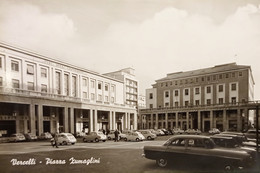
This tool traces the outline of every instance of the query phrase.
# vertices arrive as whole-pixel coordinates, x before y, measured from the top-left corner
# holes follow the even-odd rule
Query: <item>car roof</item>
[[[209,136],[199,135],[176,135],[178,136],[174,136],[169,139],[175,139],[179,138],[190,139],[190,138],[195,139],[210,139],[210,137]]]

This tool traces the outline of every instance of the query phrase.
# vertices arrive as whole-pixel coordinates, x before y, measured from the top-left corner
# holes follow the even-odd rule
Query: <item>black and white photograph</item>
[[[99,173],[224,173],[228,172],[253,173],[260,173],[260,43],[260,0],[0,0],[0,173],[67,173],[76,172]]]

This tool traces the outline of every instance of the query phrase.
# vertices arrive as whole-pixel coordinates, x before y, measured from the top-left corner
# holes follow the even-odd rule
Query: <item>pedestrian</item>
[[[57,149],[58,147],[59,149],[58,145],[58,133],[55,133],[54,138],[53,148],[55,145]]]
[[[106,132],[103,128],[103,131],[102,131],[105,136],[106,134]]]
[[[115,137],[115,141],[113,142],[118,142],[118,137],[119,133],[117,129],[116,129],[114,133]]]

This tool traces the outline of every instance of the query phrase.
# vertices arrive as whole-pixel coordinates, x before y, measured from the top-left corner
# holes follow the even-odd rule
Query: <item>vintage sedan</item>
[[[197,129],[196,130],[194,129],[188,129],[184,132],[187,134],[193,134],[197,135],[201,134],[201,131]]]
[[[217,147],[211,138],[207,136],[199,135],[179,135],[170,138],[161,146],[144,146],[144,152],[143,156],[149,159],[156,160],[157,165],[161,167],[166,167],[170,161],[171,162],[176,165],[184,165],[188,163],[193,164],[202,168],[206,167],[210,167],[210,169],[223,169],[227,170],[236,169],[241,169],[251,167],[255,162],[254,156],[247,152],[239,149],[232,149]]]
[[[99,131],[97,132],[90,132],[87,136],[86,134],[83,138],[83,142],[97,142],[101,141],[106,142],[107,138],[107,136],[103,134],[104,133]]]

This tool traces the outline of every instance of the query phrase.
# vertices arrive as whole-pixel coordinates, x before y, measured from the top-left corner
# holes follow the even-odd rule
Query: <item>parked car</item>
[[[110,140],[115,139],[115,133],[114,135],[115,130],[111,130],[107,135],[107,139]],[[126,134],[122,133],[119,131],[118,130],[119,134],[119,140],[126,138]]]
[[[83,138],[83,142],[97,142],[101,141],[106,142],[107,138],[106,135],[102,134],[104,133],[99,131],[97,132],[90,132],[87,136],[86,134]]]
[[[8,139],[9,142],[18,142],[25,141],[26,140],[25,136],[21,133],[14,133],[16,134],[12,134]]]
[[[231,150],[228,148],[215,147],[217,146],[209,136],[199,135],[177,135],[179,136],[174,136],[169,139],[161,146],[144,146],[143,152],[143,156],[148,159],[156,160],[157,165],[160,167],[166,167],[170,162],[175,165],[186,164],[193,164],[196,166],[204,167],[208,167],[211,169],[223,169],[227,170],[234,169],[239,169],[252,167],[256,161],[254,157],[249,153],[245,151],[235,148]]]
[[[80,138],[86,135],[85,132],[76,132],[75,136],[78,138]]]
[[[153,129],[149,129],[152,133],[158,136],[160,136],[160,132]]]
[[[244,132],[245,136],[249,139],[247,140],[255,141],[256,139],[256,131],[257,133],[256,129],[249,129],[245,134]],[[258,140],[260,137],[260,130],[258,130],[259,137]]]
[[[220,130],[216,128],[212,128],[214,129],[209,130],[209,134],[214,135],[215,134],[219,134],[220,132]]]
[[[74,145],[77,141],[77,139],[70,133],[60,133],[58,134],[57,135],[58,140],[57,143],[59,145],[66,145],[70,144]],[[51,142],[52,146],[54,142],[55,142],[53,137],[51,140]]]
[[[154,135],[150,130],[138,130],[145,138],[145,139],[149,140],[153,140],[157,137],[155,133]]]
[[[193,134],[197,135],[201,134],[201,131],[197,129],[196,130],[194,129],[188,129],[184,132],[187,134]]]
[[[170,132],[168,130],[164,129],[159,129],[163,131],[164,135],[170,135]]]
[[[131,132],[126,134],[126,138],[123,139],[126,141],[135,141],[140,142],[138,141],[142,141],[146,138],[139,132]]]
[[[160,129],[156,129],[158,130],[154,130],[157,132],[157,136],[164,136],[166,134]]]
[[[224,131],[226,132],[222,132],[219,134],[216,135],[223,135],[230,136],[235,135],[238,141],[240,141],[242,143],[243,142],[247,142],[248,140],[244,133],[236,132]]]
[[[185,131],[179,128],[175,128],[171,131],[173,131],[173,134],[183,134],[184,132]]]
[[[50,134],[52,133],[46,132],[42,133],[39,137],[38,135],[38,139],[43,140],[51,139],[54,137]]]
[[[31,133],[26,133],[28,134],[24,134],[24,135],[26,139],[26,141],[36,141],[38,139],[37,136]]]

